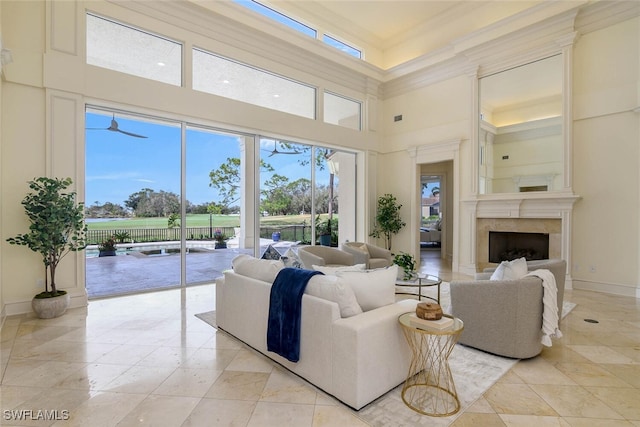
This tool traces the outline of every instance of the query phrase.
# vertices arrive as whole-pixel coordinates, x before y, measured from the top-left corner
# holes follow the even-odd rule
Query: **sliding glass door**
[[[89,226],[86,271],[87,292],[92,298],[212,282],[231,266],[231,260],[240,253],[277,258],[303,244],[324,244],[336,246],[339,242],[355,239],[355,154],[324,147],[228,131],[200,125],[92,106],[86,108],[86,177],[85,194],[87,222]],[[115,252],[102,251],[111,242],[117,247]]]

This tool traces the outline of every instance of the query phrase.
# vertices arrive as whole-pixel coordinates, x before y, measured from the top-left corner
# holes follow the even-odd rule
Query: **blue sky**
[[[156,191],[162,190],[180,194],[180,126],[169,123],[159,123],[115,117],[121,130],[147,136],[143,139],[105,130],[110,125],[112,114],[104,112],[98,113],[86,112],[86,204],[111,202],[123,205],[129,196],[145,188],[150,188]],[[215,188],[209,187],[209,173],[225,162],[228,157],[240,157],[240,149],[236,137],[212,132],[203,129],[189,128],[187,132],[187,175],[187,200],[196,205],[220,200]],[[300,166],[295,155],[279,155],[268,157],[268,152],[262,151],[265,160],[275,168],[277,173],[288,177],[292,181],[301,177],[310,178],[309,167]],[[268,140],[263,150],[273,150],[273,140]]]

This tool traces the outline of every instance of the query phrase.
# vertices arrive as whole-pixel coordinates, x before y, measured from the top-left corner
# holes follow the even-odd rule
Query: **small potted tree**
[[[32,307],[40,318],[53,318],[64,314],[69,304],[70,298],[66,291],[57,289],[56,278],[56,270],[60,262],[69,252],[83,250],[86,246],[86,233],[87,227],[84,221],[84,204],[76,201],[76,193],[63,191],[73,183],[70,178],[61,179],[57,178],[40,177],[28,182],[30,191],[21,202],[30,221],[29,232],[6,239],[11,244],[27,246],[31,250],[40,254],[45,268],[44,292],[37,294],[32,301]]]
[[[376,238],[383,237],[385,241],[385,247],[391,251],[392,235],[398,233],[406,224],[400,216],[400,210],[402,205],[396,203],[396,198],[390,194],[386,194],[379,197],[377,203],[376,224],[370,235],[371,236]]]

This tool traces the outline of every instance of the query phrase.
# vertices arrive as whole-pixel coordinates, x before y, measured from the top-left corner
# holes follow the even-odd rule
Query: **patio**
[[[89,299],[129,294],[147,291],[172,288],[180,286],[180,264],[181,258],[179,252],[154,255],[146,255],[141,251],[154,247],[174,248],[180,242],[162,242],[135,246],[135,251],[130,244],[126,253],[108,257],[88,256],[86,260],[86,287]],[[205,247],[201,244],[196,247],[187,246],[188,250],[186,257],[186,280],[187,286],[211,283],[227,269],[231,268],[232,259],[242,253],[253,254],[253,249],[240,249],[235,241],[229,240],[227,249],[213,249],[213,247]],[[297,246],[297,242],[277,242],[267,239],[260,239],[261,255],[270,245],[283,255],[289,248]]]

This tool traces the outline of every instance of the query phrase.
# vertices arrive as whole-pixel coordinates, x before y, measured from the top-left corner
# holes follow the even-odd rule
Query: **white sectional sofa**
[[[416,300],[405,300],[388,304],[346,317],[340,316],[348,311],[342,300],[337,302],[334,297],[343,298],[345,289],[339,287],[330,292],[334,301],[310,295],[309,291],[327,292],[328,287],[318,285],[333,282],[331,276],[313,276],[302,298],[300,360],[295,364],[267,349],[267,326],[271,285],[277,273],[285,265],[280,261],[257,260],[253,258],[243,264],[241,269],[234,259],[234,270],[225,272],[223,277],[216,281],[216,319],[218,327],[242,341],[351,407],[357,410],[403,382],[407,376],[411,354],[397,319],[400,314],[415,310]],[[353,279],[361,276],[362,285],[368,286],[366,282],[371,282],[363,271],[363,275],[353,274],[334,281]]]

